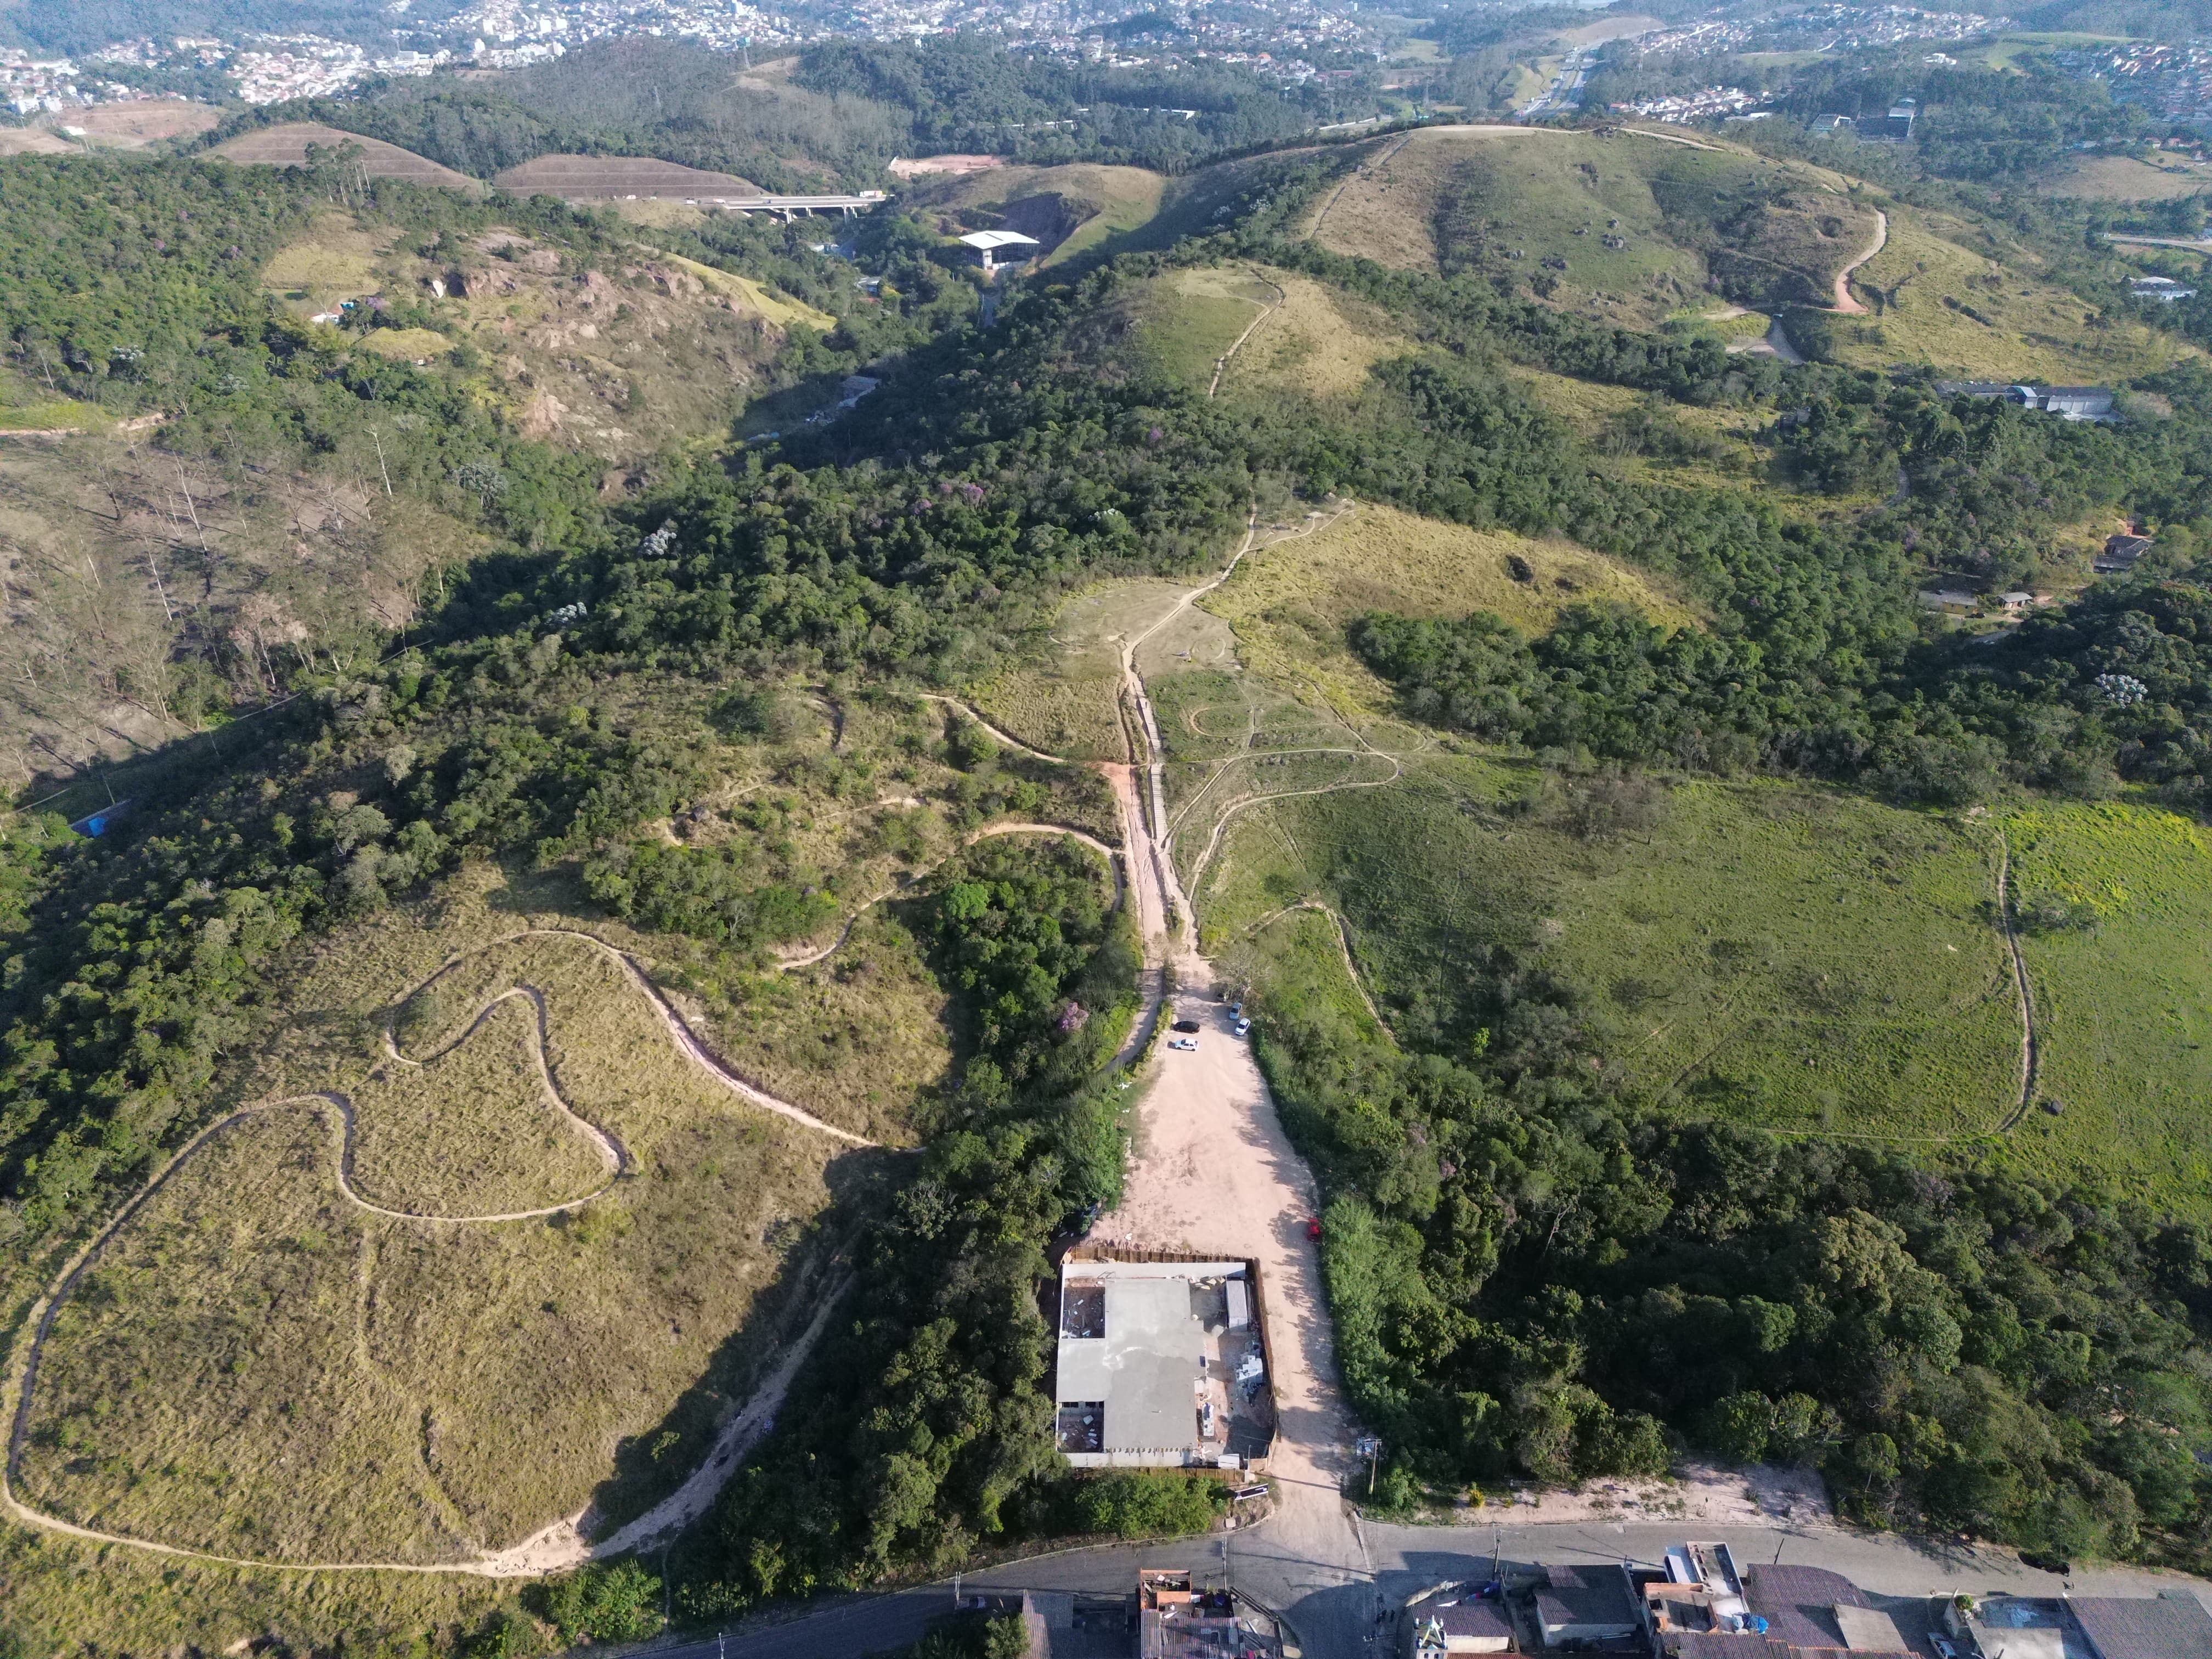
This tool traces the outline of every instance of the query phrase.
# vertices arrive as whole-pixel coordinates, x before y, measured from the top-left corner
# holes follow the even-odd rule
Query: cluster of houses
[[[1448,1659],[1448,1656],[1564,1651],[1620,1655],[1632,1659],[2190,1659],[2212,1654],[2212,1616],[2192,1593],[2176,1589],[2154,1597],[1874,1597],[1838,1573],[1818,1567],[1758,1564],[1741,1568],[1725,1543],[1689,1542],[1668,1549],[1662,1562],[1542,1566],[1476,1584],[1438,1586],[1408,1602],[1401,1625],[1403,1659]]]

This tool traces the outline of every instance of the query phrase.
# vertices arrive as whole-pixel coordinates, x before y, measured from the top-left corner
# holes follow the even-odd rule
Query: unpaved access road
[[[1326,1590],[1364,1575],[1364,1556],[1340,1489],[1350,1467],[1351,1421],[1342,1399],[1316,1244],[1308,1238],[1308,1223],[1318,1214],[1318,1192],[1310,1171],[1291,1146],[1249,1043],[1235,1036],[1210,963],[1196,952],[1194,914],[1151,825],[1165,823],[1161,783],[1164,759],[1155,712],[1135,662],[1141,644],[1200,596],[1224,582],[1255,541],[1255,520],[1223,574],[1182,593],[1164,615],[1122,647],[1124,684],[1150,752],[1143,769],[1112,768],[1147,963],[1164,967],[1173,980],[1172,1015],[1201,1024],[1196,1052],[1158,1051],[1139,1105],[1135,1152],[1121,1206],[1093,1225],[1094,1241],[1255,1258],[1259,1262],[1275,1368],[1273,1382],[1281,1432],[1267,1472],[1279,1487],[1279,1510],[1264,1526],[1268,1548],[1292,1565],[1304,1590]]]
[[[1834,308],[1839,313],[1858,315],[1866,314],[1867,308],[1849,294],[1848,279],[1854,271],[1876,257],[1887,245],[1887,222],[1886,214],[1877,209],[1875,215],[1877,223],[1875,234],[1871,246],[1837,275],[1833,286]]]

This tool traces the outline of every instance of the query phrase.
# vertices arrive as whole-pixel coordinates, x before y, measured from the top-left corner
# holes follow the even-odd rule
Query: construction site
[[[1086,1468],[1208,1468],[1242,1471],[1262,1470],[1273,1446],[1277,1424],[1260,1268],[1255,1261],[1174,1256],[1163,1253],[1085,1244],[1071,1252],[1060,1267],[1055,1380],[1055,1444],[1072,1465]]]

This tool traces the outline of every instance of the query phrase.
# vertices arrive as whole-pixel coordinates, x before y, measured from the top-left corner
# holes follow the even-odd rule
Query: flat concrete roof
[[[1108,1279],[1104,1338],[1091,1340],[1068,1339],[1060,1345],[1060,1394],[1063,1400],[1106,1401],[1103,1446],[1108,1451],[1185,1448],[1197,1443],[1195,1384],[1200,1355],[1206,1351],[1204,1328],[1193,1316],[1189,1285],[1186,1279]]]
[[[1103,1407],[1097,1448],[1101,1454],[1217,1452],[1228,1443],[1229,1417],[1243,1410],[1229,1392],[1238,1387],[1229,1370],[1259,1339],[1256,1328],[1230,1329],[1223,1280],[1245,1276],[1247,1264],[1235,1261],[1096,1261],[1069,1259],[1062,1267],[1063,1315],[1057,1349],[1056,1398],[1061,1407],[1099,1402]],[[1216,1438],[1201,1442],[1199,1415],[1201,1398],[1212,1398],[1216,1407]],[[1070,1317],[1078,1290],[1091,1312]],[[1098,1329],[1099,1335],[1070,1335],[1071,1329]],[[1096,1315],[1097,1297],[1103,1297],[1103,1319]]]

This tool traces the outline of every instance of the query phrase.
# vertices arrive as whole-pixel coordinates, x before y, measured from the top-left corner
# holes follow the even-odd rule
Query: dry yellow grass
[[[481,1023],[428,1045],[406,1044],[408,1054],[427,1059],[421,1066],[390,1060],[350,1091],[356,1112],[352,1183],[363,1198],[383,1207],[430,1216],[497,1213],[551,1206],[586,1194],[605,1184],[610,1172],[592,1140],[580,1131],[553,1094],[542,1066],[536,1012],[527,997],[507,997],[482,1010]],[[422,992],[408,1011],[431,1017],[400,1022],[406,1036],[435,1024],[447,1007],[444,986]],[[627,990],[610,971],[605,994],[618,1000]]]
[[[675,199],[642,198],[613,201],[605,206],[628,222],[659,228],[689,228],[706,222],[708,210]]]
[[[952,1060],[945,1020],[946,996],[923,961],[915,938],[878,906],[860,920],[840,950],[818,965],[751,979],[738,997],[705,1010],[705,1023],[720,1055],[738,1073],[784,1098],[802,1102],[816,1115],[869,1138],[894,1144],[912,1139],[908,1103],[942,1079]]]
[[[670,263],[696,276],[712,291],[737,301],[781,327],[800,324],[826,333],[835,329],[836,319],[802,302],[775,293],[754,280],[678,256],[665,256]]]
[[[220,112],[211,106],[178,100],[157,100],[99,106],[71,113],[68,124],[83,128],[94,143],[114,148],[137,148],[156,141],[198,134],[214,128],[222,119]]]
[[[541,938],[500,945],[553,890],[509,889],[494,872],[475,871],[423,908],[386,915],[302,953],[288,1035],[259,1062],[256,1089],[268,1097],[332,1087],[359,1095],[364,1124],[381,1120],[360,1178],[447,1201],[488,1191],[483,1174],[453,1170],[520,1115],[525,1146],[491,1154],[514,1164],[545,1127],[497,1019],[471,1039],[486,1058],[422,1073],[417,1095],[392,1080],[377,1033],[392,998],[457,951],[469,952],[404,1024],[409,1038],[433,1048],[495,991],[528,982],[546,994],[552,1073],[576,1112],[621,1138],[633,1171],[608,1196],[561,1217],[493,1225],[395,1220],[350,1206],[332,1179],[337,1131],[316,1107],[280,1107],[238,1121],[184,1163],[63,1305],[34,1392],[24,1474],[30,1500],[70,1518],[126,1534],[263,1559],[437,1561],[509,1544],[592,1499],[614,1514],[634,1512],[683,1474],[789,1332],[796,1246],[829,1200],[824,1170],[846,1147],[747,1105],[680,1058],[647,999],[585,943]],[[440,1134],[459,1124],[459,1146],[405,1145],[410,1127]]]
[[[1490,610],[1529,631],[1541,630],[1570,605],[1618,601],[1633,605],[1662,623],[1682,626],[1696,620],[1692,612],[1632,568],[1571,544],[1480,532],[1413,516],[1387,507],[1364,505],[1326,529],[1269,546],[1247,558],[1231,581],[1200,603],[1231,623],[1247,668],[1263,679],[1285,687],[1316,682],[1343,706],[1379,712],[1389,702],[1388,690],[1360,665],[1343,641],[1346,624],[1370,609],[1448,617]],[[1532,580],[1516,580],[1509,562],[1516,556],[1530,566]]]
[[[24,154],[69,154],[76,152],[77,147],[60,134],[45,127],[0,127],[0,156]]]
[[[1013,666],[967,689],[974,706],[1008,732],[1042,750],[1074,759],[1126,760],[1128,755],[1118,705],[1119,653],[1123,641],[1143,632],[1175,602],[1182,585],[1151,579],[1108,583],[1069,599],[1055,619],[1050,635]]]
[[[2092,307],[2074,295],[2038,279],[2031,269],[1985,258],[1945,238],[1942,217],[1893,205],[1888,240],[1882,252],[1853,274],[1852,289],[1873,313],[1860,319],[1803,317],[1804,325],[1822,328],[1838,360],[1856,367],[1878,368],[1903,361],[1975,378],[2085,383],[2124,380],[2201,353],[2122,315],[2093,326]]]
[[[1415,349],[1413,343],[1391,328],[1387,319],[1370,307],[1335,293],[1308,277],[1267,269],[1257,273],[1279,288],[1282,297],[1231,360],[1220,382],[1224,395],[1244,387],[1281,389],[1317,398],[1350,395],[1365,386],[1374,365]],[[1215,273],[1194,271],[1179,274],[1180,282]]]
[[[1431,227],[1436,201],[1451,169],[1479,147],[1490,148],[1558,142],[1561,136],[1538,129],[1440,128],[1419,131],[1393,150],[1395,141],[1382,141],[1339,192],[1324,192],[1304,229],[1331,251],[1373,258],[1384,265],[1434,272],[1437,268],[1437,250]],[[1387,154],[1389,159],[1378,164],[1375,157]]]
[[[277,251],[263,268],[262,281],[265,288],[297,297],[313,309],[327,309],[341,300],[374,293],[380,285],[375,267],[386,245],[344,216],[325,215],[318,223],[313,235]]]

